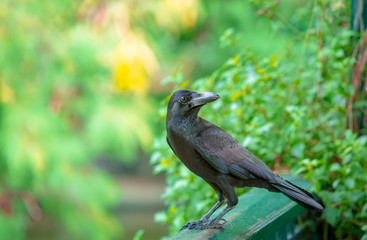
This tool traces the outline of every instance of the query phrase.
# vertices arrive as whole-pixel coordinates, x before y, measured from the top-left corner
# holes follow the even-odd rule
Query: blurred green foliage
[[[220,95],[221,99],[204,107],[200,112],[201,116],[226,130],[243,145],[273,168],[304,175],[312,184],[312,191],[318,193],[326,207],[322,216],[335,230],[335,236],[339,239],[367,239],[367,161],[367,136],[358,136],[347,128],[348,117],[347,102],[354,91],[351,81],[351,74],[355,61],[352,55],[355,42],[351,41],[353,34],[349,29],[349,4],[342,1],[326,1],[295,1],[298,6],[292,9],[292,15],[289,19],[282,17],[275,2],[269,1],[251,1],[258,13],[269,20],[275,28],[289,34],[289,43],[286,51],[275,55],[260,57],[251,50],[239,44],[237,31],[227,30],[221,38],[221,45],[233,48],[237,53],[223,65],[207,77],[189,82],[179,73],[169,77],[163,82],[173,82],[176,89],[184,87],[199,91],[213,91]],[[155,173],[165,172],[167,184],[163,197],[168,209],[156,214],[156,221],[170,224],[170,234],[174,233],[186,222],[198,219],[216,202],[216,194],[204,181],[187,170],[177,159],[167,144],[164,133],[154,144],[155,150],[151,158]],[[160,115],[164,118],[169,96],[161,104]],[[324,238],[328,239],[334,233],[326,232]],[[238,193],[246,191],[239,188]]]
[[[141,78],[138,85],[131,86],[131,82],[126,83],[122,92],[113,86],[114,80],[119,83],[131,80],[126,74],[115,75],[113,70],[123,64],[125,71],[132,72],[131,65],[126,59],[117,57],[116,64],[113,57],[119,47],[119,38],[114,30],[114,25],[102,28],[95,18],[97,1],[6,1],[0,1],[0,17],[2,21],[0,28],[0,115],[0,239],[25,239],[27,229],[32,222],[45,218],[60,223],[68,239],[110,239],[121,238],[123,231],[121,224],[112,213],[112,209],[121,199],[119,188],[111,175],[94,166],[91,161],[100,156],[106,156],[124,161],[127,165],[136,159],[137,152],[141,149],[146,151],[152,143],[153,128],[152,115],[154,107],[154,98],[147,96],[146,77],[141,69],[136,70]]]
[[[157,55],[165,66],[173,66],[180,69],[192,79],[211,73],[215,69],[221,66],[224,60],[235,54],[237,50],[229,48],[218,48],[218,39],[229,26],[242,33],[243,37],[237,40],[238,44],[251,46],[254,54],[261,56],[280,53],[283,49],[287,47],[287,40],[291,33],[283,31],[265,18],[259,18],[255,7],[248,1],[239,1],[235,0],[229,1],[227,5],[220,1],[211,1],[189,0],[181,1],[163,0],[161,3],[161,8],[153,8],[145,2],[139,2],[142,6],[136,8],[138,9],[133,17],[135,28],[140,29],[144,32],[154,45]],[[279,14],[286,17],[290,17],[294,14],[288,9],[293,9],[299,7],[295,1],[286,1],[278,7]],[[160,27],[155,26],[159,18],[158,24]]]

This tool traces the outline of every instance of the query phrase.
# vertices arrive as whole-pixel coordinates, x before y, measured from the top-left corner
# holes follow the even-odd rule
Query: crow
[[[312,195],[305,190],[293,184],[272,172],[270,168],[258,158],[240,144],[231,136],[221,128],[199,117],[198,113],[201,107],[220,98],[217,94],[210,92],[198,92],[182,89],[175,92],[171,97],[168,104],[166,120],[167,140],[168,144],[175,154],[187,168],[206,182],[216,191],[218,198],[218,202],[199,220],[185,224],[180,230],[187,229],[198,229],[221,228],[225,225],[226,220],[221,218],[236,206],[238,201],[234,188],[247,187],[253,187],[264,188],[272,192],[280,192],[307,209],[318,211],[322,211],[324,207],[314,200]],[[227,202],[227,206],[219,215],[211,220],[209,218],[220,206]]]

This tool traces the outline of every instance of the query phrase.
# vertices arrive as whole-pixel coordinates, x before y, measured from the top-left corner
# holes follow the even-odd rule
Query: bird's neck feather
[[[189,134],[189,135],[193,132],[197,132],[197,129],[201,127],[202,123],[202,119],[199,116],[195,115],[189,115],[187,116],[175,116],[168,121],[167,127],[171,129],[173,131],[180,134]]]

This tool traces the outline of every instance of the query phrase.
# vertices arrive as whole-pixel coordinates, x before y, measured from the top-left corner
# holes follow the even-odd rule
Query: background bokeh
[[[0,6],[0,154],[0,239],[80,239],[131,239],[140,228],[144,231],[143,239],[156,239],[174,232],[184,222],[202,214],[215,199],[215,194],[179,164],[165,142],[164,118],[167,101],[172,90],[180,88],[216,91],[223,99],[203,112],[208,118],[223,127],[275,169],[305,175],[328,207],[323,216],[324,229],[331,229],[324,237],[333,236],[342,239],[367,238],[367,226],[366,163],[367,153],[363,127],[366,103],[364,99],[365,85],[364,75],[367,52],[362,27],[356,23],[363,20],[364,11],[353,11],[352,6],[363,9],[362,1],[321,0],[251,1],[158,0],[152,1],[126,0],[115,1],[101,0],[60,0],[50,1],[2,0]],[[139,231],[135,238],[139,239],[143,231]],[[359,20],[354,22],[353,13]]]

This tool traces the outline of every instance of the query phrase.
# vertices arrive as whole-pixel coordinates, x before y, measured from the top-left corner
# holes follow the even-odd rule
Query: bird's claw
[[[188,229],[191,223],[190,221],[189,223],[187,223],[181,227],[178,231],[179,232],[181,232],[183,230]]]
[[[193,229],[201,230],[208,229],[220,229],[224,227],[224,225],[228,222],[224,219],[220,219],[219,221],[215,221],[215,218],[208,223],[201,220],[199,220],[192,222],[187,223],[182,227],[180,228],[179,232],[186,229],[190,230]],[[222,223],[219,222],[222,221]]]
[[[224,227],[224,226],[227,222],[226,220],[222,218],[223,219],[218,220],[214,219],[209,222],[209,223],[204,225],[204,228],[201,229],[220,229]],[[222,223],[219,222],[223,221],[222,222]]]
[[[198,221],[190,222],[186,223],[184,226],[179,229],[179,232],[186,229],[199,229],[198,227],[202,226],[202,224],[203,226],[205,222],[201,220],[196,220]]]

